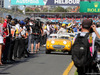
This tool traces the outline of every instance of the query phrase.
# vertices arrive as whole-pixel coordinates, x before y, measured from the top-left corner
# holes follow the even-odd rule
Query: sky
[[[9,4],[10,6],[9,0],[4,0],[4,7],[7,8],[8,8]]]
[[[10,7],[8,6],[11,5],[9,1],[10,0],[4,0],[4,7],[6,8]],[[22,11],[23,7],[21,4],[19,7]]]

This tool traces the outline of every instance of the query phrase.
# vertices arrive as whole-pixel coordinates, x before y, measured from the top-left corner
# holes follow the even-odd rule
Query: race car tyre
[[[69,51],[68,54],[71,55],[71,51]]]
[[[52,52],[50,50],[46,50],[46,54],[50,54]]]

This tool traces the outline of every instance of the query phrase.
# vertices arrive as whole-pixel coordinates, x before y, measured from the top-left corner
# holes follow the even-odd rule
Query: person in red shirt
[[[7,25],[7,20],[6,18],[3,25],[4,31],[4,36],[3,34],[4,40],[3,40],[5,44],[6,42],[6,38],[5,38],[7,34],[8,36]]]
[[[6,43],[6,37],[8,34],[9,33],[7,28],[8,26],[7,25],[11,20],[12,19],[11,15],[7,15],[9,16],[6,16],[6,18],[3,24],[4,32],[4,36],[3,34],[4,39],[4,43]]]

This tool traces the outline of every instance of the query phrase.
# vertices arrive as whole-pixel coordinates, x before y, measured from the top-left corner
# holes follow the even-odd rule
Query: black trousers
[[[8,56],[11,54],[8,54],[12,51],[10,51],[11,45],[11,37],[6,37],[6,41],[5,48],[3,52],[3,61],[4,61],[8,60]]]
[[[91,73],[91,67],[80,67],[78,68],[77,69],[78,75],[87,75],[87,73]]]
[[[13,52],[15,43],[15,39],[11,39],[10,47],[8,53],[8,60],[12,60]]]
[[[44,44],[46,44],[47,36],[47,34],[45,34],[44,37]]]
[[[100,75],[98,67],[97,66],[96,67],[97,63],[93,64],[92,64],[88,66],[84,67],[77,68],[78,75],[93,75],[93,73],[96,75]]]
[[[42,46],[44,43],[44,36],[45,35],[41,36],[40,40],[42,40],[40,42]]]
[[[25,39],[21,38],[19,41],[19,42],[20,47],[19,45],[18,57],[21,58],[23,56],[25,48]]]
[[[24,52],[24,56],[29,56],[29,54],[27,50],[28,48],[28,38],[24,39],[25,41],[25,47]]]
[[[17,53],[18,55],[18,50],[20,45],[19,41],[21,40],[18,38],[16,40],[15,38],[15,43],[13,52],[14,56],[14,58],[17,58],[18,57]]]

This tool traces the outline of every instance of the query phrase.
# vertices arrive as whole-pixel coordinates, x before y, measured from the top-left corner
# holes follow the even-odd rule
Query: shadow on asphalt
[[[52,55],[70,55],[72,54],[64,53],[49,53]]]
[[[2,66],[0,66],[0,70],[1,68],[0,73],[2,75],[9,75],[11,73],[4,73],[5,71],[20,64],[22,63],[29,62],[30,59],[38,57],[39,54],[45,54],[45,51],[43,50],[38,53],[36,54],[29,54],[31,55],[27,58],[23,58],[19,60],[17,60],[12,64],[5,64]],[[70,55],[67,53],[52,53],[50,54],[46,54],[49,55]],[[42,64],[44,64],[43,62]]]
[[[38,55],[36,54],[32,54],[34,55],[30,54],[28,58],[21,58],[20,60],[16,60],[15,62],[11,64],[9,63],[10,64],[5,64],[1,66],[0,67],[1,68],[0,73],[2,75],[11,74],[9,73],[5,73],[3,72],[10,68],[14,67],[22,63],[29,62],[28,60],[32,59],[33,58],[38,57]]]
[[[2,75],[10,75],[10,73],[0,73]]]
[[[62,53],[64,52],[52,52],[49,54],[58,55],[72,55],[67,53],[69,52]],[[47,54],[45,52],[46,48],[47,47],[41,47],[40,50],[39,54]]]

